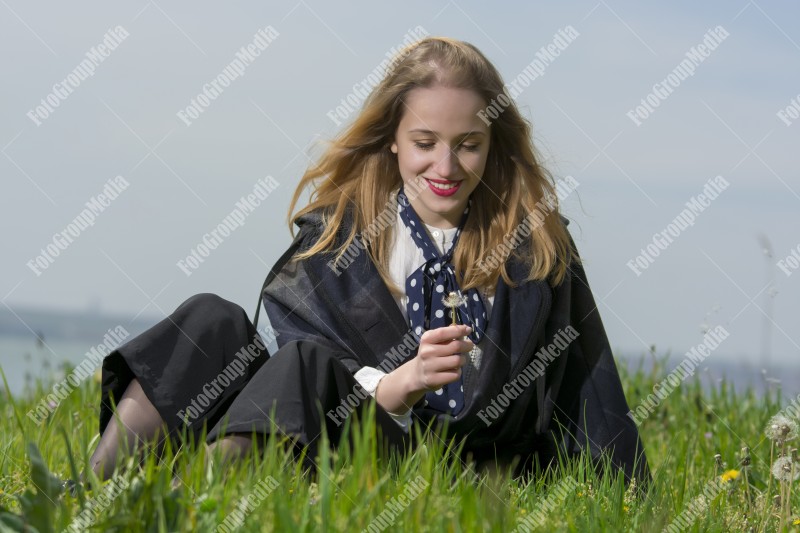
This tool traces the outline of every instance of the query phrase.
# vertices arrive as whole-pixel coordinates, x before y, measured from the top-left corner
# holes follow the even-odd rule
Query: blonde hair
[[[404,111],[404,102],[410,90],[440,85],[476,91],[488,103],[505,92],[502,78],[495,68],[477,48],[468,43],[444,37],[428,37],[400,51],[393,67],[367,98],[358,118],[332,141],[315,166],[308,169],[301,179],[290,204],[288,219],[292,236],[295,220],[310,212],[321,209],[324,230],[313,246],[295,256],[295,261],[323,252],[335,252],[337,262],[359,233],[379,217],[390,201],[391,194],[403,184],[395,154],[389,149]],[[557,195],[550,174],[540,165],[532,143],[530,123],[520,114],[513,100],[509,98],[510,103],[490,125],[490,144],[484,175],[472,195],[472,208],[454,251],[453,262],[461,289],[486,288],[491,294],[501,274],[508,285],[514,286],[505,267],[505,260],[499,261],[498,268],[478,268],[482,260],[502,249],[530,213],[546,204],[549,212],[542,224],[535,224],[525,239],[531,246],[520,246],[511,253],[531,267],[526,280],[548,279],[553,287],[563,280],[571,260],[578,259],[565,226],[559,216]],[[395,294],[401,293],[389,276],[389,262],[394,228],[392,224],[369,240],[366,250],[388,288]],[[353,209],[352,225],[342,244],[336,249],[337,235],[349,207]],[[291,216],[300,196],[307,187],[312,187],[309,204]]]

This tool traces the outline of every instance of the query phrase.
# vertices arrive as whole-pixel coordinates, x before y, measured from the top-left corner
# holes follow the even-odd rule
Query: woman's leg
[[[100,442],[90,460],[90,465],[97,476],[104,480],[110,478],[114,471],[117,455],[122,448],[128,453],[133,453],[147,442],[160,441],[167,432],[166,425],[157,410],[147,398],[138,380],[134,378],[128,386],[117,407],[117,414],[124,431],[121,435],[118,421],[114,419],[107,425]],[[208,446],[208,457],[212,454],[216,448],[220,449],[222,464],[243,458],[250,452],[252,440],[250,436],[243,433],[234,433],[212,443]]]
[[[250,453],[252,438],[244,433],[234,433],[226,436],[207,445],[205,460],[205,470],[211,462],[216,449],[219,448],[221,456],[218,467],[232,461],[238,460]],[[171,485],[172,489],[178,489],[183,482],[180,476],[174,475]]]
[[[90,466],[97,476],[103,480],[110,478],[114,471],[118,453],[123,448],[127,454],[133,453],[146,442],[154,440],[161,440],[167,433],[167,429],[162,418],[156,409],[146,396],[138,380],[134,378],[127,387],[117,406],[117,414],[119,421],[115,418],[107,424],[100,441],[90,460]]]
[[[267,351],[259,348],[263,343],[246,313],[240,306],[211,293],[201,293],[188,298],[167,317],[108,355],[103,362],[100,426],[103,434],[89,464],[99,477],[111,477],[120,450],[133,451],[147,441],[157,440],[159,449],[167,437],[177,445],[183,440],[182,430],[187,429],[190,442],[195,442],[204,421],[212,428],[225,412],[233,399],[268,358]],[[193,402],[205,389],[207,384],[216,395],[201,410]],[[238,439],[238,446],[226,445],[226,450],[246,452],[242,440]],[[221,391],[217,380],[224,371],[229,381]],[[248,358],[240,356],[246,346]],[[184,417],[184,411],[190,411],[192,416]]]
[[[235,460],[241,459],[249,454],[252,446],[252,437],[243,433],[235,433],[227,435],[221,439],[215,441],[208,445],[207,458],[218,452],[214,451],[219,447],[222,464]]]

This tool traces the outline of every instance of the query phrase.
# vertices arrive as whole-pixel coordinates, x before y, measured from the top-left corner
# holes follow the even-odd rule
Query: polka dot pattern
[[[462,294],[456,279],[455,270],[451,262],[457,242],[468,216],[472,201],[470,197],[464,210],[458,227],[454,233],[452,243],[441,257],[426,231],[419,229],[425,226],[411,205],[402,187],[397,196],[399,206],[398,212],[408,234],[422,252],[425,262],[406,279],[406,308],[410,324],[418,336],[422,334],[423,327],[415,324],[425,324],[423,330],[435,329],[452,324],[452,310],[442,299],[451,293],[458,295],[461,305],[456,307],[456,323],[472,325],[473,330],[468,338],[477,346],[484,334],[483,324],[486,324],[486,311],[482,298],[476,289],[470,289]],[[455,416],[464,408],[463,381],[460,379],[426,394],[426,402],[430,408]]]

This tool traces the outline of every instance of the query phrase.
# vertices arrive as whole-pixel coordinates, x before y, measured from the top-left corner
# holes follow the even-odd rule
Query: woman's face
[[[486,163],[490,140],[490,129],[477,113],[487,106],[481,96],[472,90],[436,86],[429,88],[417,88],[410,91],[405,101],[405,109],[395,134],[390,150],[397,155],[398,166],[411,204],[424,223],[439,228],[452,228],[457,226],[471,194],[481,180]],[[413,183],[421,183],[425,186],[419,190]],[[422,192],[415,196],[417,190]],[[419,182],[418,177],[425,179]]]

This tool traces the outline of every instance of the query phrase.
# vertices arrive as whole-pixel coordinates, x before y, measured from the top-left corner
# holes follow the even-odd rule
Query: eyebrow
[[[423,129],[412,129],[407,133],[417,133],[432,134],[438,137],[442,136],[437,132],[431,130]],[[485,135],[485,133],[481,131],[472,131],[458,134],[457,133],[456,137],[466,137],[472,135]]]

